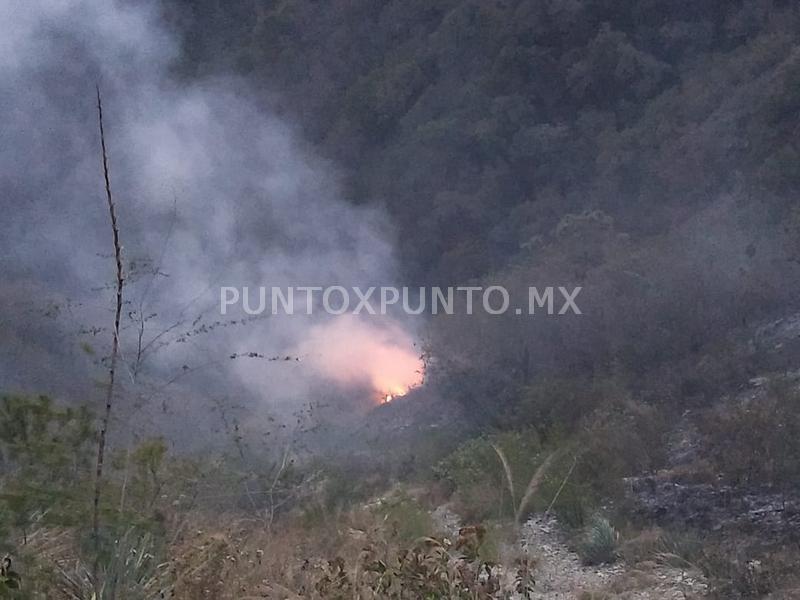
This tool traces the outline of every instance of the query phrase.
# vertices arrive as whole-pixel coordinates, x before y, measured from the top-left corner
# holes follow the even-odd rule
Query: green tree
[[[73,523],[79,514],[81,501],[85,501],[87,487],[80,484],[88,480],[91,464],[91,446],[94,436],[92,414],[85,408],[59,407],[49,397],[3,396],[0,400],[0,461],[2,488],[0,495],[0,522],[21,532],[24,539],[32,518],[41,514],[48,522]]]

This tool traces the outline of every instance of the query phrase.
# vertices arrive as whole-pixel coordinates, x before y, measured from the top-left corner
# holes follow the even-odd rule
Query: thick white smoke
[[[112,182],[119,209],[126,260],[133,263],[127,290],[126,327],[122,332],[129,391],[144,406],[155,400],[167,407],[171,398],[239,396],[254,405],[289,406],[314,399],[330,378],[345,386],[353,375],[338,379],[326,354],[370,338],[368,327],[377,327],[376,341],[397,323],[361,323],[353,340],[316,317],[271,317],[234,323],[217,313],[220,285],[377,285],[393,283],[392,230],[381,211],[351,206],[341,197],[334,167],[313,156],[288,124],[264,112],[241,80],[218,79],[187,84],[169,76],[178,49],[175,40],[160,26],[156,6],[93,0],[13,0],[0,4],[0,107],[3,113],[0,187],[5,215],[1,242],[2,299],[8,308],[0,329],[7,343],[0,358],[0,369],[9,387],[34,391],[91,390],[67,380],[102,376],[101,365],[82,371],[104,354],[109,331],[91,333],[91,326],[109,326],[109,290],[97,290],[112,280],[111,245],[101,179],[94,87],[99,84],[103,93]],[[59,319],[34,323],[30,306],[56,306]],[[84,358],[72,333],[79,325],[90,330]],[[300,348],[299,361],[272,362],[266,359]],[[352,348],[336,356],[365,356]],[[33,366],[46,350],[48,364]],[[255,352],[256,358],[229,358]],[[329,342],[325,330],[337,334]]]

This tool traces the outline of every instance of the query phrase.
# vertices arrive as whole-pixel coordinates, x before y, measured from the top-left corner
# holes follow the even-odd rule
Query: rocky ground
[[[585,566],[574,552],[570,550],[556,521],[551,517],[540,516],[531,519],[522,526],[520,543],[522,550],[537,559],[536,578],[536,590],[533,598],[545,600],[596,599],[662,600],[702,598],[706,591],[706,585],[699,573],[648,562],[632,566],[621,562],[613,565]]]
[[[708,588],[701,574],[695,571],[646,562],[630,566],[621,561],[612,565],[585,566],[576,553],[569,548],[568,541],[557,521],[552,516],[540,515],[530,518],[520,529],[516,548],[508,548],[504,554],[527,556],[535,560],[535,589],[531,598],[538,600],[608,600],[612,599],[643,600],[684,600],[703,597]],[[442,505],[432,515],[440,530],[451,537],[455,537],[460,526],[458,516]]]

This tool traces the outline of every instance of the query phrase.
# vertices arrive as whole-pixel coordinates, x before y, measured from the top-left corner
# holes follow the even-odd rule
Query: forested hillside
[[[797,114],[800,67],[797,48],[798,8],[791,1],[715,1],[691,2],[578,0],[567,2],[495,1],[338,1],[326,2],[280,1],[180,2],[166,2],[167,14],[184,37],[181,71],[187,78],[236,71],[264,91],[265,98],[303,126],[307,136],[345,169],[352,201],[386,203],[399,224],[402,255],[411,280],[441,284],[469,279],[502,268],[525,251],[532,238],[549,234],[565,215],[598,208],[613,218],[618,229],[640,239],[677,227],[724,194],[744,195],[757,201],[772,226],[790,222],[791,194],[798,182]]]
[[[0,61],[0,103],[7,120],[0,130],[0,196],[7,200],[8,223],[0,240],[0,572],[0,597],[36,600],[467,599],[677,600],[799,597],[800,530],[800,4],[785,0],[147,0],[0,3],[0,33],[10,40]],[[459,295],[453,311],[325,312],[274,310],[254,311],[238,297],[265,285],[320,290],[406,285],[417,298],[452,285],[502,289],[534,310],[471,311]],[[555,293],[555,311],[538,294]]]
[[[794,204],[800,177],[797,134],[800,99],[799,11],[789,2],[454,1],[450,2],[235,2],[166,2],[165,15],[184,41],[177,73],[191,79],[238,73],[262,91],[262,102],[294,120],[317,146],[342,169],[349,200],[387,206],[398,228],[397,245],[407,282],[442,286],[479,281],[523,289],[530,285],[583,285],[582,302],[590,318],[546,320],[504,317],[434,319],[428,338],[448,389],[484,421],[512,420],[524,389],[541,379],[614,377],[651,400],[674,407],[710,401],[764,369],[784,368],[786,360],[744,350],[741,343],[756,325],[789,313],[797,307],[800,216]]]

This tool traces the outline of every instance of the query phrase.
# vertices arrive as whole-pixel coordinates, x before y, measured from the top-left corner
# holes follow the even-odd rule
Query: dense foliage
[[[800,16],[796,4],[779,0],[710,0],[702,2],[575,0],[568,2],[521,0],[374,1],[234,0],[224,2],[167,0],[167,12],[185,39],[182,72],[191,76],[238,71],[265,92],[265,100],[299,121],[309,137],[345,168],[348,195],[358,202],[385,202],[399,224],[402,255],[410,279],[443,284],[485,274],[525,252],[530,239],[549,233],[566,214],[602,208],[621,230],[642,238],[678,225],[725,193],[744,194],[768,208],[776,222],[789,216],[791,192],[800,182],[796,133],[800,58],[794,42]]]
[[[744,356],[741,342],[753,325],[798,307],[800,224],[793,195],[800,181],[796,112],[800,105],[800,57],[795,46],[800,12],[795,4],[776,0],[751,0],[694,2],[577,0],[569,2],[455,0],[433,3],[383,0],[186,2],[167,0],[163,10],[184,41],[177,72],[188,79],[238,72],[261,94],[264,105],[296,121],[316,147],[341,166],[346,194],[353,202],[385,204],[398,227],[397,242],[407,282],[444,286],[474,281],[507,286],[519,300],[531,285],[583,286],[579,303],[591,318],[436,318],[428,339],[435,366],[428,375],[483,424],[578,422],[600,395],[589,392],[610,379],[649,400],[683,406],[706,403],[753,375],[765,357]],[[537,389],[552,379],[571,382],[548,405],[572,415],[543,415],[535,406]]]

